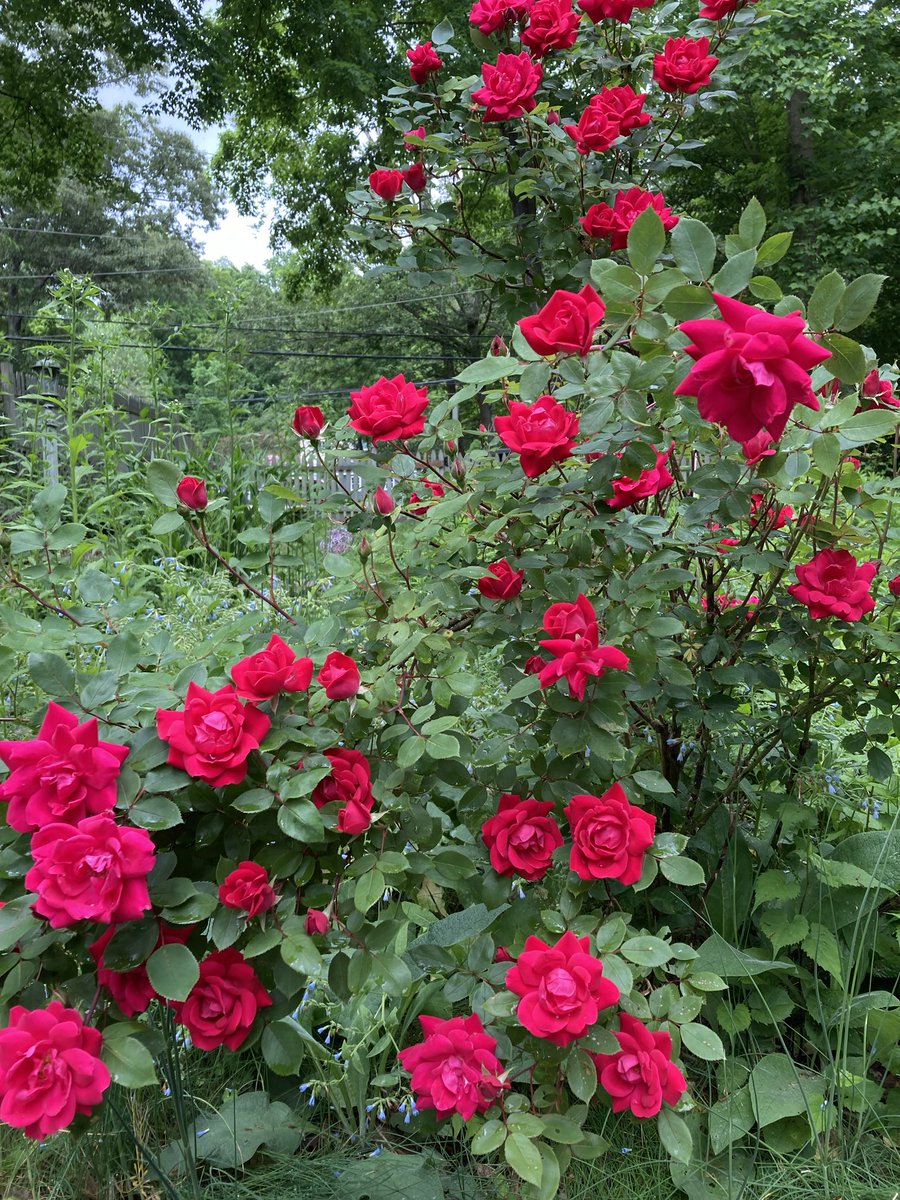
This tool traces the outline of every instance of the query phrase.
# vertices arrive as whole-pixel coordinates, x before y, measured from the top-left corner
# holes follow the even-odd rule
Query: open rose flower
[[[649,1118],[659,1113],[663,1103],[675,1105],[687,1089],[686,1079],[672,1061],[672,1040],[667,1032],[650,1030],[639,1020],[624,1012],[619,1012],[619,1031],[614,1034],[621,1048],[614,1054],[592,1054],[597,1070],[600,1086],[611,1096],[613,1112],[629,1110],[638,1118]]]
[[[482,72],[484,86],[472,92],[472,102],[485,108],[483,118],[484,122],[497,122],[515,119],[534,109],[536,105],[535,95],[543,76],[543,69],[526,50],[517,55],[505,53],[500,53],[496,64],[483,64]]]
[[[758,2],[756,0],[702,0],[699,16],[708,20],[718,21],[722,20],[749,4]]]
[[[419,481],[420,485],[430,492],[430,496],[421,496],[415,491],[411,492],[409,510],[412,515],[423,518],[428,512],[428,504],[445,496],[445,489],[441,483],[425,478]]]
[[[544,628],[554,636],[541,641],[540,645],[553,656],[540,671],[541,688],[546,689],[562,678],[567,678],[573,698],[583,699],[588,678],[600,678],[609,670],[626,670],[630,660],[622,651],[612,645],[599,645],[599,629],[593,605],[581,593],[574,604],[561,603],[550,606],[544,617]]]
[[[192,511],[202,512],[208,507],[208,495],[206,485],[203,479],[191,476],[184,476],[175,487],[177,499],[183,507]]]
[[[424,413],[428,403],[427,387],[418,388],[401,373],[389,380],[384,376],[373,384],[350,393],[352,402],[348,411],[351,427],[375,442],[404,439],[420,434],[424,428]]]
[[[509,415],[495,418],[495,427],[505,445],[519,455],[522,469],[526,476],[533,479],[548,470],[554,463],[563,461],[571,455],[579,428],[579,417],[556,402],[551,395],[543,395],[531,405],[515,401],[509,402]]]
[[[351,698],[359,692],[362,683],[358,666],[351,656],[335,651],[328,654],[318,674],[317,681],[324,689],[329,699],[338,700]]]
[[[108,945],[117,931],[117,926],[110,926],[99,938],[89,945],[88,949],[96,965],[97,982],[109,992],[119,1009],[126,1018],[131,1018],[146,1011],[153,999],[157,998],[157,993],[150,982],[145,962],[123,971],[113,970],[105,965],[105,953]],[[194,926],[172,926],[160,921],[158,938],[153,950],[165,945],[176,943],[185,944]]]
[[[622,476],[612,481],[614,496],[607,501],[610,507],[616,510],[620,510],[631,507],[642,500],[656,495],[673,485],[674,479],[666,466],[671,450],[658,453],[656,466],[642,470],[637,478]]]
[[[360,751],[348,748],[333,748],[324,752],[332,767],[331,774],[316,785],[311,796],[313,803],[320,808],[329,803],[335,802],[341,806],[338,816],[338,831],[354,835],[364,832],[371,823],[371,812],[374,802],[371,786],[371,769],[368,761]]]
[[[32,835],[31,852],[34,864],[25,876],[25,887],[38,895],[33,908],[55,928],[71,925],[83,920],[114,923],[139,919],[151,906],[146,878],[155,864],[154,844],[146,830],[119,826],[109,815],[87,817],[74,825],[50,823]]]
[[[900,407],[900,400],[895,393],[893,385],[890,380],[881,378],[877,368],[873,368],[865,378],[861,388],[861,396],[869,403],[863,407]]]
[[[637,883],[642,874],[644,855],[654,839],[656,818],[637,806],[630,804],[620,784],[615,783],[601,796],[581,794],[573,796],[565,811],[572,830],[571,868],[581,879],[612,879],[626,885]]]
[[[539,880],[549,868],[554,851],[564,842],[557,823],[548,815],[554,807],[553,801],[541,801],[512,794],[501,795],[496,815],[488,819],[482,826],[482,838],[490,853],[491,865],[499,875],[519,875],[528,880]]]
[[[433,48],[432,41],[428,41],[406,50],[406,56],[410,64],[409,68],[411,79],[418,84],[424,84],[430,76],[440,71],[444,63]]]
[[[169,1002],[178,1020],[187,1030],[195,1046],[202,1050],[211,1051],[223,1046],[236,1051],[246,1040],[259,1011],[273,1003],[253,968],[239,951],[229,948],[211,954],[200,963],[200,977],[184,1002]]]
[[[215,788],[242,782],[247,775],[249,755],[260,746],[270,727],[270,719],[251,703],[244,705],[233,685],[227,685],[211,693],[192,681],[189,685],[184,710],[157,710],[157,728],[160,739],[169,743],[168,764],[185,770],[191,777],[202,779]]]
[[[576,42],[581,14],[573,11],[572,0],[536,0],[531,12],[527,27],[521,33],[521,42],[530,48],[535,57],[541,58],[551,50],[571,48]]]
[[[656,0],[578,0],[579,6],[595,24],[604,19],[611,19],[624,23],[629,23],[635,9],[647,9],[653,6]]]
[[[503,1066],[495,1055],[497,1040],[486,1033],[477,1014],[465,1018],[457,1017],[446,1019],[430,1016],[418,1017],[426,1038],[420,1043],[403,1049],[397,1054],[403,1069],[411,1074],[411,1086],[419,1109],[434,1109],[439,1119],[457,1112],[465,1121],[490,1107],[508,1083],[500,1078]]]
[[[255,702],[269,700],[281,692],[301,692],[307,690],[311,682],[314,666],[311,658],[298,656],[277,634],[273,634],[266,648],[241,660],[231,668],[231,674],[238,694],[245,699]]]
[[[734,440],[745,443],[765,429],[776,442],[781,438],[795,403],[818,411],[819,405],[811,387],[810,370],[830,357],[831,352],[804,335],[805,323],[799,312],[788,316],[773,316],[751,305],[713,293],[723,319],[699,319],[683,322],[679,329],[693,340],[685,352],[696,361],[687,376],[674,390],[677,395],[697,397],[700,416],[724,426]]]
[[[578,294],[562,289],[558,289],[538,313],[520,320],[519,327],[528,344],[539,354],[546,356],[557,354],[576,354],[584,357],[590,352],[594,334],[605,313],[605,305],[590,285],[585,285]]]
[[[10,1010],[8,1024],[0,1032],[0,1121],[11,1127],[22,1129],[29,1138],[42,1139],[69,1126],[77,1114],[89,1115],[101,1101],[111,1082],[110,1072],[101,1059],[103,1039],[100,1031],[85,1024],[79,1012],[54,999],[45,1008],[30,1010],[16,1004]]]
[[[424,191],[427,186],[427,180],[422,162],[416,162],[408,167],[403,169],[401,173],[403,180],[411,190],[418,193]]]
[[[504,558],[493,564],[488,569],[490,574],[483,576],[477,583],[478,589],[485,598],[495,600],[506,600],[516,598],[521,592],[524,579],[524,570],[518,572],[509,564],[508,560]]]
[[[653,80],[661,90],[668,93],[693,94],[711,83],[711,76],[719,61],[718,57],[708,54],[710,42],[708,38],[692,39],[688,37],[668,38],[662,52],[655,56],[653,66]]]
[[[832,616],[848,621],[858,621],[876,606],[870,590],[878,566],[876,562],[858,563],[855,557],[843,549],[822,549],[807,563],[794,566],[799,582],[788,587],[788,592],[796,599],[807,606],[811,618],[820,619]]]
[[[558,639],[573,638],[585,636],[598,638],[598,624],[595,610],[584,593],[580,593],[575,602],[558,602],[551,605],[545,612],[542,622],[543,629],[553,638]]]
[[[617,192],[613,206],[603,203],[592,205],[581,219],[581,224],[588,236],[596,238],[609,238],[612,250],[624,249],[627,245],[628,234],[637,217],[648,208],[652,208],[659,216],[666,232],[678,223],[679,218],[666,206],[664,196],[660,193],[655,194],[636,187]]]
[[[321,434],[325,424],[323,411],[317,406],[303,405],[296,408],[292,422],[293,431],[300,437],[311,440],[317,440]]]
[[[31,832],[53,822],[76,823],[83,818],[111,810],[116,805],[118,777],[129,750],[126,746],[100,740],[96,717],[80,724],[77,717],[51,700],[36,738],[23,741],[0,741],[0,758],[10,769],[10,774],[0,786],[0,801],[8,802],[7,823],[18,832]]]
[[[609,149],[619,136],[625,136],[650,122],[650,114],[643,112],[643,105],[647,97],[647,93],[636,93],[629,84],[605,88],[591,97],[577,124],[568,124],[563,127],[575,143],[579,153],[586,154],[592,151],[602,153]]]
[[[620,995],[618,987],[603,976],[603,963],[589,952],[590,938],[580,938],[568,931],[552,946],[535,936],[527,937],[524,949],[506,975],[506,987],[521,998],[517,1008],[517,1017],[523,1027],[536,1036],[564,1047],[584,1035],[597,1021],[601,1010],[617,1003]]]
[[[401,191],[404,182],[402,172],[395,169],[377,169],[370,174],[369,179],[370,188],[380,198],[391,203]]]
[[[480,31],[485,34],[497,33],[518,21],[524,21],[534,6],[535,0],[476,0],[469,13],[469,23],[477,26]]]
[[[276,894],[269,882],[268,873],[262,865],[250,860],[244,860],[226,876],[219,888],[219,900],[226,907],[245,912],[249,919],[269,910],[276,902]]]
[[[794,516],[794,509],[788,505],[777,508],[768,504],[761,493],[756,493],[751,496],[749,523],[751,527],[755,527],[761,522],[768,531],[781,530]]]

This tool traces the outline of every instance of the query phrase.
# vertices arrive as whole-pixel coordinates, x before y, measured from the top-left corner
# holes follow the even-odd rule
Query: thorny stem
[[[272,598],[255,586],[222,555],[210,542],[206,533],[201,516],[199,525],[195,525],[190,518],[186,518],[186,523],[202,547],[223,566],[229,574],[254,595],[268,605],[292,625],[296,625],[297,621]]]

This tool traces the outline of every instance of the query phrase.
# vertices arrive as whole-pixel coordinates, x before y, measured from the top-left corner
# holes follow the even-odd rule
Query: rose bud
[[[371,554],[371,548],[370,544],[364,535],[361,539],[359,547],[359,554],[360,558],[363,562],[367,561]]]
[[[502,335],[496,335],[492,340],[490,351],[491,356],[505,356],[510,354]]]
[[[396,503],[390,493],[380,486],[376,488],[373,499],[375,509],[381,515],[386,517],[391,515],[394,511],[396,507]]]
[[[313,909],[309,909],[306,916],[305,923],[305,931],[310,936],[326,934],[330,930],[331,921],[326,912]]]
[[[888,585],[890,593],[895,597],[900,597],[900,574],[891,579]]]
[[[504,946],[498,946],[495,952],[493,960],[494,963],[509,962],[515,962],[514,958]]]
[[[558,111],[550,109],[545,116],[545,120],[548,125],[560,125],[560,115]]]
[[[312,440],[318,440],[325,423],[322,411],[318,406],[297,406],[292,423],[293,430],[298,436]]]
[[[184,507],[193,511],[202,512],[208,507],[208,499],[205,480],[190,476],[185,476],[180,480],[175,490],[179,501]]]

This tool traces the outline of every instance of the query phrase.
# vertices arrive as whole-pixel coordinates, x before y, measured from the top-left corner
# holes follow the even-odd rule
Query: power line
[[[121,271],[102,271],[86,273],[82,278],[86,279],[157,274],[183,274],[210,270],[214,264],[207,263],[201,266],[176,268],[158,268],[136,269]],[[7,282],[29,280],[38,280],[51,278],[55,272],[36,274],[6,275],[0,277],[0,281]]]

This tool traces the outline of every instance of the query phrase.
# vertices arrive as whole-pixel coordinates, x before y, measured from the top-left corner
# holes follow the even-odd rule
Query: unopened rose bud
[[[504,946],[500,946],[496,949],[493,961],[496,963],[509,962],[515,961],[513,957]]]
[[[205,480],[190,476],[184,476],[176,487],[176,494],[179,501],[184,507],[193,511],[202,512],[208,507],[208,499]]]
[[[391,515],[394,511],[396,507],[396,503],[390,493],[380,486],[376,488],[373,499],[376,511],[381,515],[386,517]]]
[[[490,353],[493,356],[504,356],[509,354],[508,348],[502,336],[496,335],[493,339],[491,344]]]
[[[888,586],[891,594],[895,597],[900,597],[900,574],[891,579]]]
[[[371,553],[371,549],[370,544],[364,535],[360,540],[359,551],[360,558],[363,562],[367,561]]]
[[[466,465],[465,461],[461,455],[457,455],[452,465],[453,474],[458,478],[463,478],[466,472]]]
[[[457,448],[456,440],[451,439],[447,441],[446,446],[448,453],[455,453]]]
[[[306,916],[305,923],[305,927],[306,933],[310,936],[326,934],[330,930],[331,920],[327,913],[323,911],[313,909],[309,909]]]
[[[318,440],[325,423],[324,416],[321,409],[316,406],[298,406],[295,412],[292,423],[292,428],[298,436],[312,440]]]
[[[558,111],[552,109],[547,112],[545,119],[548,125],[560,125],[560,115]]]

